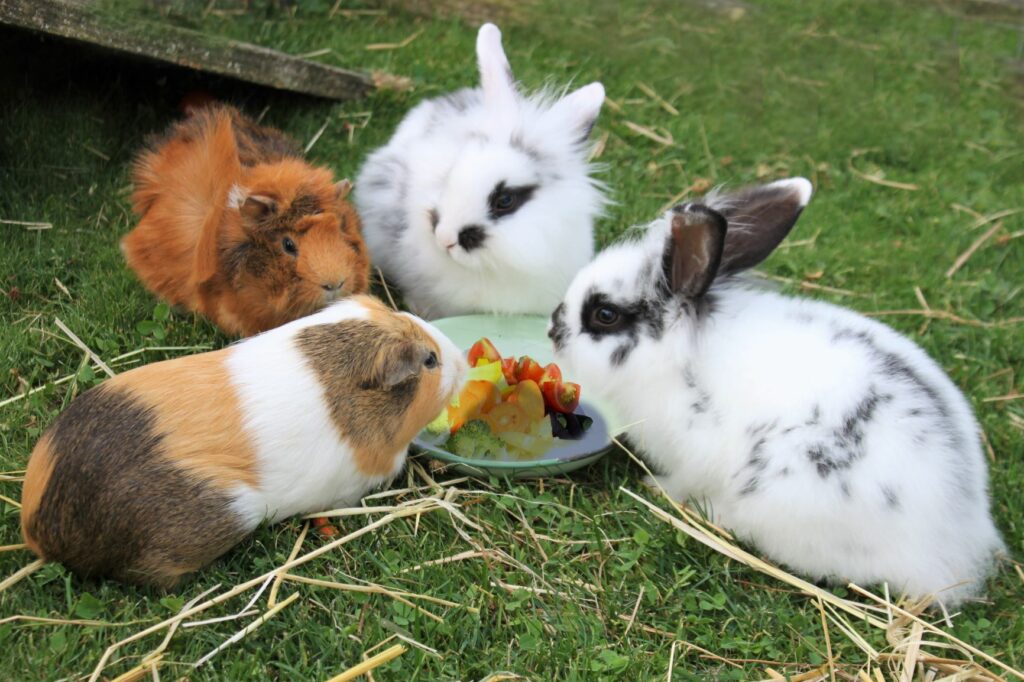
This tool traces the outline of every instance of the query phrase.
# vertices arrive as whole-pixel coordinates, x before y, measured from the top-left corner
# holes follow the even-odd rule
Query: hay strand
[[[268,620],[299,598],[299,593],[296,592],[290,595],[281,602],[269,609],[261,616],[237,633],[226,640],[212,651],[205,655],[192,666],[198,668],[208,661],[218,653],[232,644],[237,642],[261,626]]]
[[[396,644],[382,652],[343,672],[331,678],[328,682],[347,682],[367,673],[378,667],[387,663],[405,653],[408,649],[404,645]]]
[[[114,377],[116,375],[105,362],[93,351],[73,332],[58,318],[54,317],[55,324],[72,342],[86,353],[93,362],[110,377]]]
[[[17,571],[7,578],[0,582],[0,593],[14,585],[38,570],[46,563],[44,559],[36,559]]]

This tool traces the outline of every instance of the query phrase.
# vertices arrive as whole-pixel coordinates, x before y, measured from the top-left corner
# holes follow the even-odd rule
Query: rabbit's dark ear
[[[751,268],[763,262],[782,241],[794,226],[800,214],[811,198],[812,184],[804,178],[797,177],[749,188],[713,201],[711,205],[723,214],[728,222],[728,229],[721,266],[722,273],[728,274]]]
[[[727,230],[727,222],[721,214],[701,204],[688,204],[674,208],[671,215],[671,227],[663,255],[664,280],[670,295],[694,299],[704,295],[715,278],[721,261]]]

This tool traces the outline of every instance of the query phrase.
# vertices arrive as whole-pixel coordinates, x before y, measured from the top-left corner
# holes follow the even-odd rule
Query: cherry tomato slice
[[[528,356],[521,356],[517,362],[516,371],[516,379],[519,381],[529,380],[540,383],[539,382],[544,373],[544,368],[533,359]]]
[[[562,382],[562,374],[560,369],[555,363],[550,363],[544,367],[544,371],[538,383],[542,388],[544,384],[551,382]]]
[[[468,353],[467,359],[470,367],[475,367],[479,364],[484,364],[492,362],[500,362],[502,358],[499,352],[491,341],[486,338],[480,338],[471,348]],[[485,363],[479,363],[481,359],[485,360]]]
[[[519,381],[516,377],[516,370],[517,364],[514,357],[510,357],[501,359],[502,370],[506,383],[510,386],[514,385]]]
[[[580,396],[580,385],[572,382],[559,382],[548,382],[542,386],[542,390],[547,406],[551,409],[558,412],[569,414],[573,412],[579,404]]]

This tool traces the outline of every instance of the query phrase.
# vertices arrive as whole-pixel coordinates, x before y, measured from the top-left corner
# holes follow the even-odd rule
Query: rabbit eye
[[[536,189],[535,185],[512,187],[506,186],[504,182],[500,182],[492,191],[488,198],[489,212],[491,219],[497,219],[514,213],[531,198]]]
[[[294,241],[289,237],[284,237],[282,241],[282,247],[285,252],[286,253],[294,257],[298,256],[298,248]]]
[[[597,326],[607,328],[613,327],[618,323],[621,318],[620,312],[614,308],[609,306],[602,306],[595,309],[592,315],[592,322]]]
[[[437,356],[435,352],[431,351],[425,360],[423,364],[425,368],[429,369],[433,369],[439,366],[439,362]]]

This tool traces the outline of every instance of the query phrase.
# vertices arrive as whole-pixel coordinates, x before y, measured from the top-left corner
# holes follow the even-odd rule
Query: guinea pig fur
[[[293,142],[277,130],[260,126],[231,107],[219,105],[199,109],[151,144],[135,163],[133,205],[142,220],[120,243],[128,264],[148,289],[172,303],[206,316],[227,333],[248,335],[269,329],[317,310],[340,297],[368,290],[369,262],[357,214],[345,198],[351,185],[345,180],[335,184],[331,171],[305,163]]]
[[[433,326],[409,314],[392,312],[374,298],[355,296],[301,319],[224,349],[143,366],[112,378],[75,399],[40,439],[30,457],[22,496],[22,530],[27,545],[43,559],[61,562],[78,575],[171,587],[184,575],[213,561],[265,521],[274,522],[293,515],[350,505],[402,469],[410,440],[441,411],[462,384],[467,368],[461,352]]]

